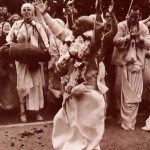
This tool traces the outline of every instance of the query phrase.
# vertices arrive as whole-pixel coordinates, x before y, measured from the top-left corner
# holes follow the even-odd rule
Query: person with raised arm
[[[80,150],[84,149],[89,150],[101,150],[99,145],[102,139],[104,131],[105,111],[105,104],[104,95],[107,90],[106,86],[100,82],[104,80],[105,73],[104,66],[100,59],[99,54],[101,51],[101,46],[103,35],[103,24],[101,16],[102,11],[101,6],[102,0],[96,0],[96,18],[95,22],[88,16],[82,16],[77,19],[74,24],[72,28],[72,32],[70,32],[61,26],[50,16],[46,12],[46,3],[41,3],[35,6],[41,11],[47,24],[55,36],[63,41],[62,49],[64,49],[64,52],[57,62],[56,65],[58,71],[62,73],[61,82],[62,83],[63,99],[62,108],[58,112],[54,118],[53,123],[52,142],[54,149],[59,150]]]
[[[114,47],[113,40],[113,39],[116,34],[118,30],[117,21],[114,12],[114,3],[112,0],[110,5],[108,9],[103,12],[104,20],[105,18],[104,28],[104,32],[103,47],[104,55],[103,53],[104,59],[103,61],[106,69],[106,83],[109,88],[108,92],[107,105],[107,114],[116,117],[118,115],[117,112],[117,102],[115,98],[115,96],[117,93],[116,94],[114,90],[115,84],[115,75],[116,77],[115,70],[115,65],[112,65],[111,62],[112,55]]]

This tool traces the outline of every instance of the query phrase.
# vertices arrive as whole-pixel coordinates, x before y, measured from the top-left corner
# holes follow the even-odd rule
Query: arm
[[[40,25],[39,32],[44,43],[47,49],[49,49],[50,45],[49,47],[49,41],[44,29],[42,26],[43,25]]]
[[[92,41],[95,46],[99,48],[100,48],[101,44],[101,41],[103,36],[102,32],[103,34],[103,26],[104,28],[103,22],[101,16],[102,13],[101,2],[102,4],[101,0],[97,0],[96,3],[96,18],[94,28],[94,32],[93,39],[92,40],[94,41]]]
[[[141,22],[144,24],[147,24],[150,20],[150,16],[149,14],[148,18],[145,19],[140,21]]]
[[[141,30],[139,38],[139,43],[140,45],[141,43],[145,49],[150,49],[150,36],[149,31],[146,25],[145,25],[141,23],[140,24],[140,28]],[[142,40],[142,43],[141,42]]]
[[[113,39],[116,34],[118,30],[117,20],[113,11],[114,6],[114,2],[112,1],[111,5],[109,7],[109,11],[111,19],[111,30],[103,36],[105,37],[103,38],[109,39]]]
[[[114,46],[120,49],[124,49],[128,47],[129,46],[131,41],[130,34],[127,34],[126,36],[126,31],[127,33],[126,29],[127,27],[126,22],[120,22],[118,25],[118,31],[113,40],[114,44]]]
[[[66,13],[66,22],[67,20],[66,25],[69,29],[73,29],[72,28],[74,21],[74,11],[73,2],[75,1],[72,0],[70,2],[69,0],[66,6],[66,11],[65,9]]]
[[[48,37],[49,37],[53,34],[52,33],[50,29],[47,25],[42,15],[39,11],[40,10],[36,9],[37,14],[36,12],[37,15],[36,18],[39,23],[41,24],[45,31]]]
[[[35,6],[43,16],[44,19],[47,25],[55,36],[61,40],[64,41],[64,38],[65,40],[67,34],[65,30],[65,28],[64,28],[54,19],[46,12],[47,8],[47,2],[42,3],[42,2],[39,4],[35,5]]]

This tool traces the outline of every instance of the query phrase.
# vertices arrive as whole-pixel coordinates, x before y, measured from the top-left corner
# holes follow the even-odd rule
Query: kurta
[[[115,85],[121,85],[121,89],[120,93],[121,97],[121,116],[123,120],[121,125],[124,129],[128,130],[130,129],[134,130],[136,121],[136,116],[138,111],[139,103],[140,101],[141,103],[141,97],[143,89],[143,83],[142,70],[144,66],[145,52],[144,50],[147,49],[147,43],[150,42],[150,37],[148,29],[144,24],[140,23],[139,24],[139,31],[138,31],[141,37],[144,41],[144,43],[142,46],[138,46],[134,40],[131,40],[131,45],[127,40],[127,36],[131,35],[130,34],[129,28],[127,24],[127,21],[124,21],[118,24],[118,32],[114,38],[114,42],[115,48],[113,53],[112,62],[114,64],[118,67],[118,72],[117,72],[120,76],[121,80],[117,80],[116,82],[122,82]]]
[[[37,111],[41,108],[43,108],[44,104],[43,89],[42,89],[45,83],[44,80],[44,75],[42,63],[40,63],[40,67],[33,71],[34,70],[29,69],[29,66],[26,64],[21,63],[16,61],[17,79],[17,86],[18,94],[21,100],[24,98],[25,101],[21,101],[21,103],[24,103],[26,100],[26,106],[28,110],[32,110]],[[20,20],[15,22],[6,39],[8,43],[9,42],[21,42],[30,43],[36,46],[39,46],[39,35],[33,26],[24,22],[24,20]],[[46,47],[49,47],[48,40],[48,39],[44,30],[42,26],[38,23],[36,23],[36,26],[44,42]]]

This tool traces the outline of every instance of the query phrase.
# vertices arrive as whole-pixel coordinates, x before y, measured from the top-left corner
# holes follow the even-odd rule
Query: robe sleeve
[[[124,49],[125,49],[129,46],[130,42],[129,40],[128,42],[128,39],[130,35],[125,35],[126,31],[126,27],[124,22],[122,22],[118,24],[118,31],[115,37],[114,38],[113,43],[114,41],[114,46],[121,50]]]

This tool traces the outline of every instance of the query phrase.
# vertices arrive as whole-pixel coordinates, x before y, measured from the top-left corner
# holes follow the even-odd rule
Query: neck
[[[31,18],[29,19],[24,19],[24,22],[27,23],[31,23],[32,19]]]

